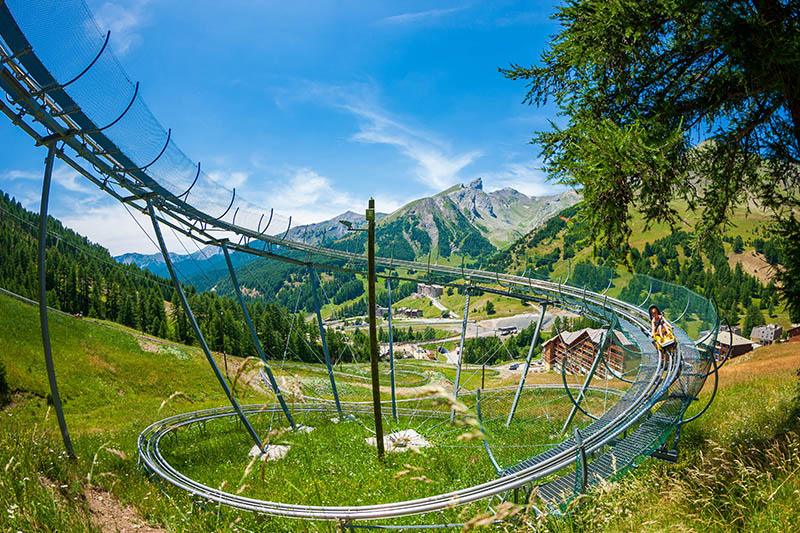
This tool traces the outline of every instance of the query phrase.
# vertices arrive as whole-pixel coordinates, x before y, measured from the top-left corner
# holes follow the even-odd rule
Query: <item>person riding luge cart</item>
[[[652,329],[651,334],[657,347],[662,350],[666,350],[675,346],[676,340],[673,332],[673,328],[661,314],[659,308],[655,305],[651,305],[648,310],[650,316]]]

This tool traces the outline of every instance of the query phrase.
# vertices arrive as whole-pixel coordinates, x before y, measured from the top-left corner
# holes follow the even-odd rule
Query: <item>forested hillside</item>
[[[645,227],[641,220],[634,220],[632,224],[640,230],[632,239],[627,268],[635,272],[684,286],[715,300],[723,317],[733,325],[742,325],[746,336],[752,326],[762,324],[770,320],[787,321],[775,284],[769,280],[770,266],[779,266],[781,259],[777,241],[757,216],[740,211],[734,219],[735,225],[722,239],[714,240],[701,251],[695,249],[692,234],[682,230],[673,231],[667,227]],[[593,250],[590,244],[590,227],[579,217],[580,203],[562,211],[539,228],[527,234],[508,249],[497,253],[491,260],[492,268],[517,272],[552,279],[565,278],[569,274],[571,284],[602,291],[608,284],[611,272],[618,267],[611,262],[606,250]],[[755,258],[764,264],[758,277],[746,271],[740,258]]]
[[[188,344],[196,343],[187,318],[179,304],[178,295],[169,280],[154,275],[131,264],[123,265],[113,260],[107,250],[65,227],[56,219],[48,216],[47,283],[48,305],[68,313],[115,322],[160,337]],[[26,210],[6,194],[0,194],[0,287],[38,301],[37,260],[39,215]],[[277,303],[261,298],[248,305],[261,341],[268,356],[280,359],[284,353],[292,360],[317,361],[321,350],[316,322],[305,322],[302,315],[294,315]],[[213,292],[198,293],[190,286],[184,286],[185,291],[196,318],[209,345],[213,350],[244,356],[257,355],[245,325],[240,308],[233,298],[220,296]],[[352,359],[353,355],[340,334],[330,334],[329,344],[333,358]],[[352,349],[358,358],[367,358],[366,340]]]

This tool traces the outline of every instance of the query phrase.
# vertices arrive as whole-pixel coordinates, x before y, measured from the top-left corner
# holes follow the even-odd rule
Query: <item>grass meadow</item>
[[[337,531],[337,524],[273,519],[196,501],[189,494],[151,480],[137,465],[136,440],[141,430],[155,421],[177,413],[225,405],[225,398],[201,354],[194,348],[148,342],[129,333],[58,314],[50,316],[56,367],[77,459],[67,458],[48,398],[36,308],[0,296],[0,354],[14,395],[0,413],[0,531],[97,531],[106,526],[98,517],[98,497],[131,523],[168,531]],[[730,362],[722,369],[718,397],[705,416],[683,430],[678,464],[649,460],[616,482],[603,485],[572,503],[567,515],[537,518],[528,506],[504,506],[500,510],[508,522],[490,528],[502,531],[792,531],[800,521],[800,441],[798,437],[800,342],[764,348]],[[370,419],[332,424],[329,414],[298,414],[298,422],[317,428],[309,434],[282,431],[283,419],[266,415],[254,421],[260,434],[292,447],[285,460],[249,466],[247,435],[229,419],[178,432],[161,443],[165,456],[185,473],[209,485],[250,496],[292,503],[358,505],[430,495],[490,479],[495,475],[472,421],[460,426],[438,425],[441,418],[403,417],[396,423],[387,418],[388,429],[415,428],[437,446],[390,456],[381,463],[364,439],[370,435]],[[526,392],[517,423],[505,431],[503,422],[512,396],[487,393],[482,401],[485,434],[501,466],[508,466],[560,440],[560,425],[569,407],[559,390]],[[469,522],[467,529],[486,527],[486,502],[426,516],[404,518],[394,523]],[[440,365],[412,362],[406,367],[429,377],[428,386],[445,386],[452,378]],[[323,393],[326,375],[317,369],[286,368],[286,379],[302,374]],[[344,398],[365,400],[370,395],[362,380],[343,381]],[[243,404],[272,402],[272,395],[239,384]],[[608,399],[598,392],[590,399],[599,411]],[[710,384],[691,410],[697,413],[709,395]],[[448,402],[420,406],[449,413]],[[492,375],[493,384],[512,384],[514,379]],[[550,373],[536,379],[559,382],[560,376]],[[462,401],[471,408],[475,396],[467,393]]]

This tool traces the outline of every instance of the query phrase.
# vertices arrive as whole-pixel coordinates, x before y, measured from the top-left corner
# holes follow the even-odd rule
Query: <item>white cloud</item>
[[[523,162],[512,162],[505,165],[498,171],[481,174],[486,190],[494,190],[506,187],[510,187],[529,196],[545,196],[565,191],[567,187],[554,183],[547,182],[547,173],[541,168],[542,164],[541,160],[531,160]]]
[[[445,150],[430,139],[424,137],[380,116],[376,117],[359,113],[358,109],[352,111],[367,120],[361,126],[361,130],[353,136],[354,140],[367,143],[387,144],[395,147],[403,154],[413,160],[416,164],[415,174],[419,181],[438,191],[446,188],[460,181],[459,173],[481,155],[480,152],[474,151],[457,154],[447,154]]]
[[[52,179],[53,183],[70,192],[79,193],[95,198],[101,195],[98,189],[85,180],[85,178],[66,164],[57,161],[52,172]],[[0,181],[13,181],[17,180],[42,181],[44,176],[44,167],[39,171],[31,171],[14,169],[0,174]]]
[[[39,172],[35,172],[19,170],[11,170],[0,174],[0,181],[29,180],[39,180],[43,179],[43,171]]]
[[[328,220],[348,210],[359,213],[364,212],[367,206],[367,198],[356,197],[340,189],[328,178],[307,167],[284,169],[285,180],[267,190],[248,196],[250,200],[273,206],[275,210],[275,219],[272,225],[279,233],[285,230],[290,214],[292,218],[292,227]],[[378,212],[388,213],[394,211],[405,203],[402,199],[381,195],[375,198]],[[254,219],[250,219],[251,225],[255,226]]]
[[[353,84],[346,86],[327,86],[312,84],[305,92],[330,106],[344,110],[353,115],[359,122],[359,131],[352,135],[351,139],[358,142],[392,146],[415,163],[414,173],[417,180],[436,192],[463,181],[460,175],[461,171],[482,155],[479,151],[454,151],[447,142],[438,138],[435,134],[408,125],[401,119],[394,116],[376,101],[375,90],[371,84]]]
[[[160,252],[157,246],[148,239],[147,235],[157,243],[150,218],[131,208],[130,212],[141,225],[141,229],[120,203],[110,200],[102,202],[95,202],[95,205],[81,210],[64,213],[60,210],[53,214],[71,229],[108,249],[112,256],[130,252],[149,254]],[[181,254],[186,253],[172,232],[162,224],[162,232],[169,251]],[[185,236],[180,238],[190,252],[197,251]]]
[[[292,226],[318,222],[331,218],[349,209],[357,209],[358,202],[350,194],[336,189],[327,177],[323,176],[308,168],[297,168],[289,171],[286,183],[274,189],[271,196],[275,200],[275,209],[286,215],[292,215]]]
[[[240,187],[246,183],[251,173],[244,171],[213,171],[208,173],[209,177],[218,183],[221,184],[230,189]]]
[[[52,175],[53,182],[68,191],[87,195],[94,199],[98,197],[102,194],[95,186],[87,182],[85,178],[70,167],[64,164],[58,164],[54,169]]]
[[[105,2],[94,9],[94,17],[99,27],[103,32],[111,30],[110,44],[117,55],[123,55],[141,40],[138,30],[144,22],[145,14],[145,8],[150,0],[138,0],[124,3]]]
[[[434,20],[466,9],[468,6],[443,9],[434,9],[418,12],[405,13],[384,18],[379,21],[380,24],[402,25],[407,24],[418,24]]]

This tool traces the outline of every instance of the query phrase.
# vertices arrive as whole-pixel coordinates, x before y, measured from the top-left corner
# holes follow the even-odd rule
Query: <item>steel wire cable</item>
[[[140,270],[128,272],[124,265],[112,259],[107,259],[99,256],[91,252],[86,248],[75,244],[64,238],[51,230],[47,230],[48,237],[52,238],[69,247],[76,251],[84,254],[90,258],[120,270],[126,277],[135,277],[158,284],[166,288],[173,289],[172,285],[160,279],[157,275],[150,273],[149,276]],[[20,223],[27,225],[35,229],[39,226],[32,223],[1,207],[0,211],[16,220]]]

